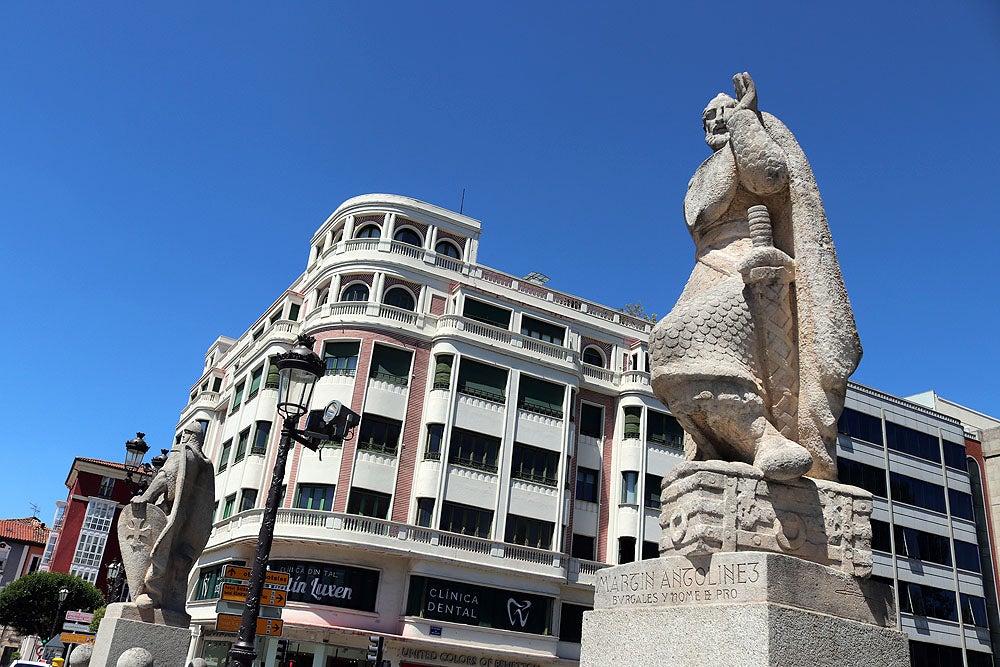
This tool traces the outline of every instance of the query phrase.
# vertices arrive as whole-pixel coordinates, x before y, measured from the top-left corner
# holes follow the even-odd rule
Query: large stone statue
[[[690,436],[686,453],[688,460],[720,459],[751,464],[771,480],[793,480],[805,474],[818,479],[836,480],[836,423],[843,406],[847,380],[861,359],[861,347],[816,183],[806,158],[790,131],[775,117],[758,111],[756,87],[747,72],[734,76],[736,99],[720,93],[702,113],[706,140],[714,152],[694,173],[684,203],[685,220],[696,245],[696,265],[673,311],[656,325],[651,336],[652,384],[655,394],[673,413]]]
[[[122,556],[133,601],[139,610],[161,610],[184,623],[187,582],[191,569],[203,550],[211,532],[214,495],[214,467],[203,452],[201,426],[195,422],[183,429],[180,443],[174,446],[161,469],[156,473],[146,490],[133,498],[130,505],[123,510],[119,523],[119,540],[122,547]]]

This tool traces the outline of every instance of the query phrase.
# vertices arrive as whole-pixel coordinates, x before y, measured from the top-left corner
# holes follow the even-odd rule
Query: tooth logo
[[[507,602],[507,610],[511,626],[516,625],[518,621],[521,628],[525,627],[528,620],[528,611],[532,604],[530,600],[519,602],[510,597]],[[514,620],[516,615],[517,622]]]

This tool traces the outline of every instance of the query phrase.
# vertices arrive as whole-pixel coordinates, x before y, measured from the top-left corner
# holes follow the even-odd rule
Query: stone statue
[[[119,523],[119,540],[122,547],[122,556],[134,604],[140,610],[157,610],[174,613],[163,616],[176,619],[179,624],[186,625],[185,604],[188,576],[208,540],[211,531],[214,497],[214,467],[203,452],[201,426],[195,421],[182,431],[180,443],[175,445],[162,468],[156,473],[145,491],[135,497],[123,511]]]
[[[652,385],[655,394],[673,413],[687,433],[686,458],[693,461],[719,459],[752,464],[771,480],[794,480],[805,474],[816,479],[836,480],[836,423],[842,409],[848,378],[861,359],[861,347],[815,179],[804,154],[790,131],[772,115],[758,111],[756,86],[747,72],[734,76],[736,99],[721,93],[702,112],[706,140],[714,153],[696,169],[683,204],[686,222],[696,246],[696,265],[673,311],[656,325],[651,335]]]

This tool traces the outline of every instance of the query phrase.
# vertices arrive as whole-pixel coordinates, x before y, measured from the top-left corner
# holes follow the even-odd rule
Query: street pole
[[[256,628],[259,612],[259,605],[272,544],[277,513],[285,471],[287,455],[292,442],[292,434],[299,417],[290,415],[284,419],[270,486],[265,506],[255,555],[248,586],[246,601],[236,642],[229,651],[230,667],[252,667],[256,656],[255,646]]]

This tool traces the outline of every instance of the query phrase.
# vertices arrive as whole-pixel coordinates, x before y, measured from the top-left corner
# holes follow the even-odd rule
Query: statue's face
[[[703,125],[706,135],[706,143],[714,150],[719,150],[727,143],[729,138],[727,120],[732,111],[732,106],[714,101],[703,111]]]

